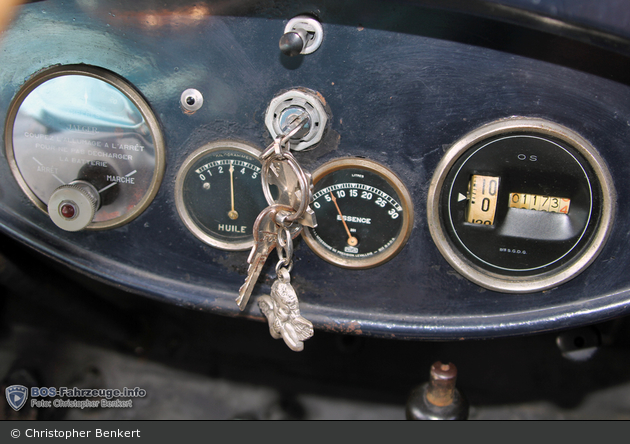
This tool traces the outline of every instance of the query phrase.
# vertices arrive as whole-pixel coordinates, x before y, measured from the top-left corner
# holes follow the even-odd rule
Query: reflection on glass
[[[13,147],[15,159],[20,172],[31,190],[42,202],[47,203],[53,191],[59,186],[77,179],[85,180],[93,184],[99,191],[103,205],[93,221],[98,222],[119,217],[137,205],[150,187],[155,168],[155,143],[149,127],[138,107],[116,87],[102,80],[85,75],[60,75],[44,82],[31,91],[20,105],[13,128]]]

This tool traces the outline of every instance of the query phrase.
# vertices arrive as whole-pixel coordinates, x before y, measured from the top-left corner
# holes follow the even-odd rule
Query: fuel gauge
[[[340,158],[324,164],[313,173],[314,190],[313,205],[319,226],[304,231],[304,238],[311,249],[325,260],[341,267],[358,269],[375,267],[391,259],[403,248],[410,234],[413,223],[413,206],[410,195],[403,183],[391,170],[380,164],[371,160],[356,158]]]

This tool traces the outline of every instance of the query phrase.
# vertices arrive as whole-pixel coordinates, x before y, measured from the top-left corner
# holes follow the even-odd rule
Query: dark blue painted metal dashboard
[[[105,231],[69,233],[60,230],[25,197],[12,175],[2,146],[0,164],[0,228],[6,233],[73,268],[136,292],[192,309],[262,319],[255,303],[241,314],[234,301],[246,271],[247,252],[225,252],[202,244],[183,226],[174,204],[175,177],[185,157],[205,143],[230,137],[264,147],[271,141],[263,122],[268,103],[279,91],[300,86],[321,92],[333,115],[324,141],[312,151],[297,154],[297,158],[309,171],[336,157],[362,156],[385,164],[399,175],[411,193],[415,209],[415,225],[405,249],[390,262],[370,270],[345,270],[326,263],[310,251],[303,241],[297,243],[293,282],[300,297],[302,314],[320,329],[386,337],[428,339],[480,338],[525,334],[592,323],[627,314],[630,309],[630,285],[628,244],[630,208],[624,193],[630,186],[627,144],[630,139],[630,46],[622,19],[624,7],[611,0],[606,14],[591,21],[587,6],[561,8],[554,2],[537,2],[538,8],[519,2],[238,2],[142,2],[65,0],[30,3],[23,6],[0,41],[0,115],[4,121],[11,100],[29,76],[57,64],[86,64],[105,68],[129,80],[147,100],[160,123],[166,142],[166,173],[155,200],[142,215],[123,227]],[[486,290],[464,279],[446,263],[433,243],[426,222],[426,197],[433,171],[447,148],[465,134],[486,123],[511,116],[542,117],[575,130],[594,145],[609,167],[619,196],[615,224],[605,248],[592,265],[573,280],[549,291],[527,294],[504,294]],[[289,58],[279,54],[278,40],[288,19],[305,12],[317,15],[323,23],[325,35],[321,49],[305,57]],[[204,107],[192,116],[182,113],[179,102],[181,92],[194,87],[205,95]],[[274,267],[267,265],[265,279],[254,294],[268,293]]]

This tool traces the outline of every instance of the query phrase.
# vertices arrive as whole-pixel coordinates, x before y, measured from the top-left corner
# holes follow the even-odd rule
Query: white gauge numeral
[[[393,219],[397,219],[399,217],[399,213],[393,208],[389,210],[388,213],[391,217]]]
[[[373,194],[369,192],[365,191],[362,191],[361,196],[361,198],[368,200],[371,200],[373,196]]]
[[[375,204],[379,205],[381,207],[385,207],[387,203],[386,201],[379,197],[375,202]]]
[[[357,197],[358,195],[358,191],[356,189],[352,189],[350,190],[349,191],[350,197]]]
[[[314,202],[313,204],[315,208],[319,209],[321,206],[319,202]]]

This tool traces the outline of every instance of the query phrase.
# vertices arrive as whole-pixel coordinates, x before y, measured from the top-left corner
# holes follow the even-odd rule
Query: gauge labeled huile
[[[578,134],[555,123],[539,119],[513,118],[489,124],[465,136],[450,149],[437,167],[429,190],[427,214],[431,235],[442,254],[458,271],[471,280],[489,289],[507,292],[531,292],[551,288],[572,278],[590,264],[601,250],[612,226],[615,196],[612,180],[605,164],[593,146]]]
[[[413,206],[410,195],[402,182],[391,170],[380,164],[371,160],[356,158],[342,158],[326,163],[313,173],[314,193],[312,206],[317,218],[318,226],[304,231],[304,239],[314,252],[327,261],[344,268],[370,268],[381,264],[391,259],[403,248],[410,234],[413,224]]]
[[[81,65],[57,67],[40,73],[25,84],[12,102],[5,128],[5,140],[8,159],[13,173],[22,189],[36,206],[49,214],[53,222],[66,231],[113,228],[128,222],[140,214],[149,204],[157,192],[164,170],[164,152],[163,141],[159,126],[147,103],[137,91],[123,79],[103,69]]]
[[[206,144],[190,155],[183,163],[176,180],[176,204],[179,215],[186,226],[198,239],[212,246],[226,250],[246,250],[253,246],[253,224],[260,212],[268,206],[261,185],[261,164],[259,160],[260,151],[255,147],[238,141],[224,140]]]

